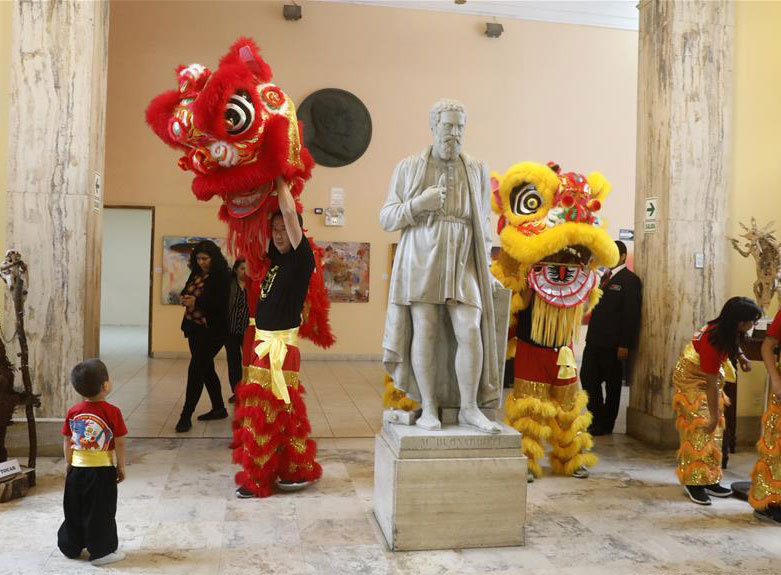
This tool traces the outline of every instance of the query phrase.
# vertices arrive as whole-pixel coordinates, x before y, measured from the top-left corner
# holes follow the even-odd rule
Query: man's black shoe
[[[706,491],[704,486],[696,486],[688,485],[684,487],[687,494],[691,501],[700,505],[711,505],[711,500]]]
[[[732,489],[722,486],[717,483],[710,485],[704,486],[706,493],[711,496],[719,497],[724,498],[732,496],[733,492]]]
[[[775,507],[767,507],[766,509],[760,510],[754,510],[754,516],[759,520],[766,523],[773,524],[781,526],[781,508]]]
[[[183,416],[181,416],[175,428],[176,432],[180,433],[189,431],[192,427],[192,424],[190,418]]]
[[[236,497],[239,498],[243,499],[248,498],[253,498],[257,497],[254,493],[243,487],[240,487],[235,490]]]
[[[228,418],[228,413],[226,409],[222,408],[223,409],[214,409],[208,412],[197,417],[198,420],[201,421],[218,420]]]

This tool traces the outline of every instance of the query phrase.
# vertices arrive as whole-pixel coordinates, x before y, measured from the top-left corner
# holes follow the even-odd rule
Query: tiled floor
[[[601,458],[589,479],[544,477],[529,485],[526,547],[397,553],[388,551],[372,517],[373,441],[369,438],[319,440],[319,459],[325,469],[322,481],[307,490],[260,500],[239,500],[234,497],[230,454],[223,439],[130,439],[126,481],[119,487],[118,524],[120,543],[128,559],[107,568],[92,568],[85,560],[66,560],[56,548],[56,531],[62,519],[63,460],[45,457],[38,463],[39,483],[26,498],[0,505],[0,575],[58,575],[94,573],[161,575],[344,575],[467,575],[490,574],[537,575],[778,575],[781,562],[781,529],[755,521],[747,504],[734,499],[716,500],[711,508],[698,507],[685,498],[673,475],[673,453],[649,450],[622,434],[597,438],[595,450]],[[754,461],[752,452],[733,455],[726,480],[745,477]]]
[[[177,434],[174,429],[183,404],[187,373],[188,359],[154,359],[146,357],[146,328],[109,327],[104,325],[101,336],[101,357],[107,364],[115,388],[108,400],[123,410],[131,437],[202,437],[227,438],[231,436],[230,419],[206,422],[193,421],[193,428],[186,434]],[[360,362],[302,361],[301,380],[307,391],[306,402],[312,428],[312,436],[319,438],[346,437],[373,437],[380,428],[382,415],[383,370],[380,362]],[[216,363],[225,401],[230,396],[226,362],[219,358]],[[195,414],[207,412],[211,408],[205,389]]]
[[[133,437],[129,442],[127,480],[121,484],[117,519],[121,546],[129,555],[125,561],[105,568],[93,568],[83,560],[66,560],[56,548],[56,530],[62,519],[63,459],[39,458],[38,485],[23,499],[0,505],[0,575],[95,573],[162,575],[343,575],[467,575],[490,574],[539,575],[777,575],[781,566],[781,529],[756,522],[747,504],[734,499],[716,500],[710,508],[696,506],[686,499],[673,474],[674,453],[651,450],[621,434],[596,438],[595,452],[601,457],[588,480],[545,476],[529,486],[526,547],[397,553],[389,552],[372,517],[373,481],[373,434],[379,427],[382,369],[376,363],[306,362],[302,372],[310,390],[308,402],[324,472],[323,480],[301,493],[276,495],[264,500],[239,500],[234,497],[233,467],[227,447],[228,422],[196,424],[192,432],[168,438],[181,405],[187,360],[146,360],[143,341],[135,341],[126,331],[115,334],[124,344],[120,353],[107,344],[102,350],[117,386],[112,399],[123,408]],[[725,482],[746,478],[755,458],[752,451],[732,455]]]

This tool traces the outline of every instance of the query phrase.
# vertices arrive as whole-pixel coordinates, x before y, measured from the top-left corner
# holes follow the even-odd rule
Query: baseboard
[[[761,427],[761,416],[739,416],[736,420],[736,446],[749,447],[753,448],[760,437]]]
[[[630,406],[627,410],[626,416],[627,428],[627,434],[649,446],[664,449],[673,449],[679,447],[679,437],[674,424],[674,418],[660,418],[638,410]],[[739,416],[736,421],[736,445],[742,447],[753,447],[759,438],[760,434],[761,416]]]
[[[645,413],[630,406],[627,408],[626,417],[626,422],[627,434],[632,437],[651,447],[662,449],[670,449],[677,448],[679,443],[679,438],[674,423],[674,418],[661,418]]]

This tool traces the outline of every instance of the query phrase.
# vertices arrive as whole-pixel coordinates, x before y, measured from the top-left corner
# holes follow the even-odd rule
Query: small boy
[[[85,546],[89,552],[91,565],[99,566],[120,561],[126,556],[119,550],[116,524],[117,484],[125,479],[125,438],[127,431],[121,411],[104,400],[113,387],[104,363],[97,359],[89,359],[78,364],[71,372],[71,384],[85,400],[75,405],[68,411],[62,430],[66,463],[66,480],[63,502],[65,519],[58,532],[58,547],[67,558],[78,558]],[[116,452],[116,468],[112,456]]]

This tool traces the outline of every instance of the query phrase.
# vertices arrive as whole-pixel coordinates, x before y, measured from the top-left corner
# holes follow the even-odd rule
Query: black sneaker
[[[732,489],[723,486],[718,483],[710,485],[704,486],[705,491],[708,495],[723,498],[730,497],[733,493]]]
[[[685,491],[692,502],[702,505],[711,505],[711,501],[709,495],[707,494],[704,486],[697,486],[687,485],[685,487]]]
[[[189,431],[192,427],[192,424],[190,418],[183,416],[181,416],[175,428],[176,432],[180,433]]]
[[[258,497],[254,493],[243,487],[240,487],[235,490],[236,497],[242,499],[253,498]]]
[[[214,409],[197,417],[198,420],[201,421],[218,420],[228,418],[228,411],[224,408],[219,409]]]
[[[229,403],[235,403],[235,393],[233,396],[232,394],[228,400]]]

